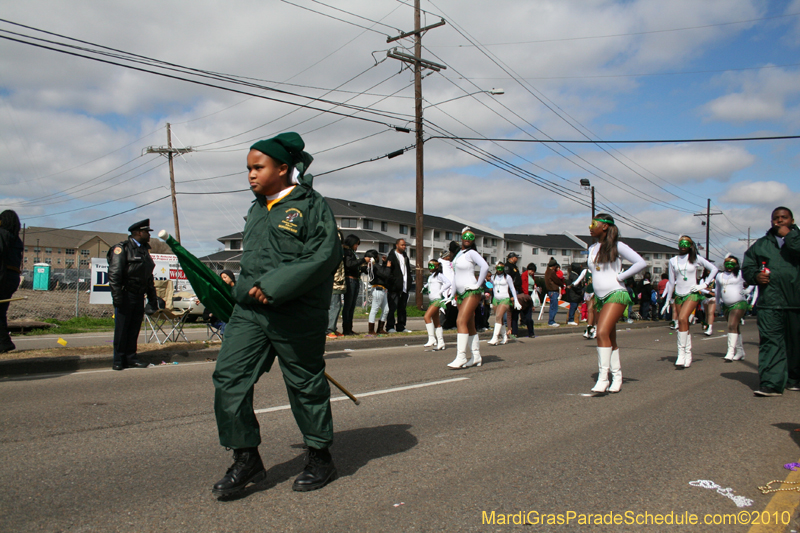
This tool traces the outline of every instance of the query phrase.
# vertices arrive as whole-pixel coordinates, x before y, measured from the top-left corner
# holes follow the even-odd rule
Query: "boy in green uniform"
[[[759,349],[759,368],[760,388],[753,393],[758,396],[780,396],[784,389],[800,391],[800,231],[795,224],[791,210],[785,207],[779,207],[772,211],[772,226],[765,236],[759,239],[746,251],[742,268],[743,277],[748,284],[757,284],[759,292],[757,303],[760,340]]]
[[[241,271],[233,292],[237,303],[227,327],[213,377],[215,388],[215,411],[221,445],[234,450],[234,463],[211,491],[218,496],[227,496],[242,491],[248,483],[261,481],[267,476],[257,448],[261,441],[258,421],[253,410],[253,389],[261,374],[268,371],[277,356],[284,378],[293,414],[308,447],[307,466],[294,482],[293,489],[299,491],[316,490],[336,478],[336,471],[328,450],[333,438],[329,385],[325,377],[324,346],[334,273],[342,259],[342,249],[333,214],[322,196],[312,189],[312,177],[304,175],[313,158],[303,150],[304,142],[297,133],[289,132],[253,144],[247,157],[250,185],[256,197],[248,213],[244,232]]]

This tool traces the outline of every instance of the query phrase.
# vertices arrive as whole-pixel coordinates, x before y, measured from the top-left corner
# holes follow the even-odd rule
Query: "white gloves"
[[[522,309],[522,306],[516,298],[514,301],[514,309],[518,311]]]
[[[669,301],[666,301],[665,305],[662,307],[661,312],[662,315],[666,314],[667,310],[668,310],[670,305]]]
[[[700,284],[692,286],[690,290],[690,292],[694,293],[698,293],[701,292],[707,288],[707,284],[705,282],[701,282]]]
[[[476,284],[472,284],[465,286],[465,291],[469,291],[478,290],[480,289],[480,285]]]

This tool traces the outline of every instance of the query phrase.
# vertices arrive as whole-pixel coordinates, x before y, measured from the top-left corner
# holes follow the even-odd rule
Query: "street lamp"
[[[504,94],[504,90],[501,88],[493,88],[490,90],[484,90],[466,94],[445,100],[444,101],[426,106],[422,109],[425,109],[429,107],[436,106],[455,100],[466,97],[484,93],[492,95],[500,95]]]
[[[589,179],[580,179],[580,184],[583,189],[592,191],[591,192],[592,218],[594,218],[595,214],[595,192],[594,188],[591,184]]]

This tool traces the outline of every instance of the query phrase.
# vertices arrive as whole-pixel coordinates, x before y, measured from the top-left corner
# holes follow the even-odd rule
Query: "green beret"
[[[286,132],[269,139],[258,141],[250,147],[267,155],[280,163],[286,164],[290,167],[294,167],[296,163],[302,160],[303,151],[305,144],[300,135],[294,132]]]

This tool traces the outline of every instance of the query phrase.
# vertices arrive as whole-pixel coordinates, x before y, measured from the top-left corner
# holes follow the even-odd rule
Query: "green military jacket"
[[[742,275],[746,282],[752,285],[756,285],[756,277],[764,262],[770,271],[770,282],[765,285],[758,285],[759,294],[757,304],[758,308],[771,309],[800,309],[800,230],[794,225],[784,239],[784,246],[779,248],[775,235],[770,231],[763,237],[759,239],[746,251],[742,268]]]
[[[312,189],[312,176],[300,176],[298,185],[286,196],[268,208],[265,196],[257,195],[248,213],[243,238],[243,251],[239,278],[234,288],[236,303],[258,310],[267,307],[272,309],[306,307],[328,309],[330,305],[334,274],[342,259],[342,248],[332,211],[321,195]],[[255,286],[260,287],[270,303],[264,306],[248,295],[248,291]]]

